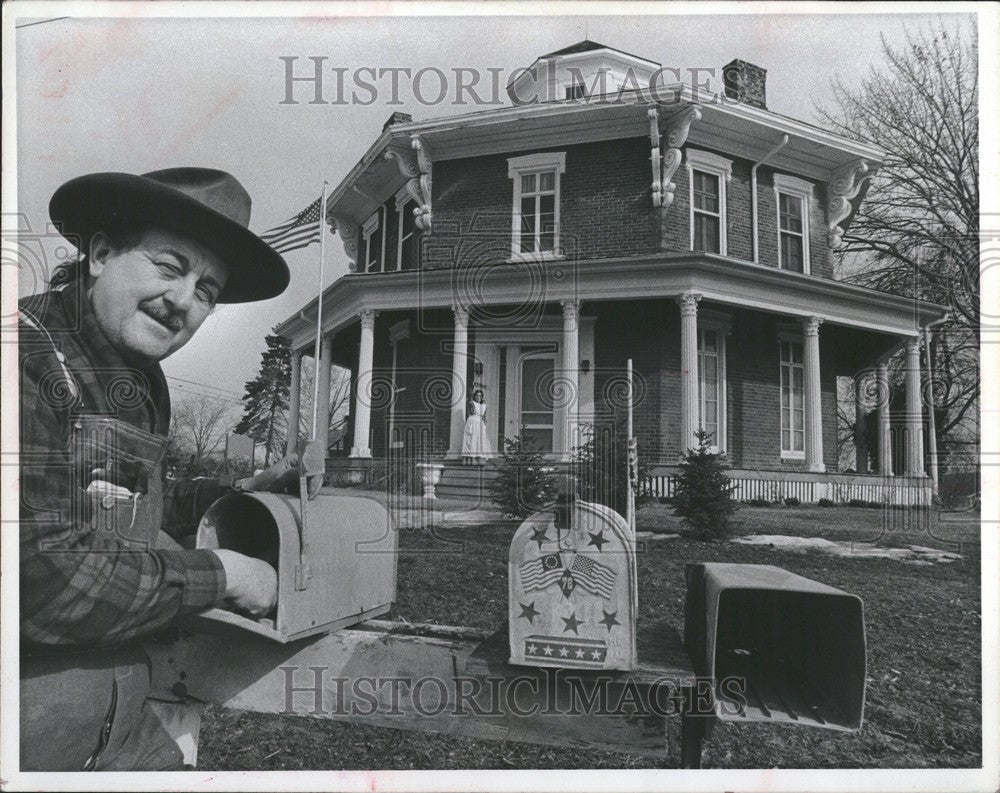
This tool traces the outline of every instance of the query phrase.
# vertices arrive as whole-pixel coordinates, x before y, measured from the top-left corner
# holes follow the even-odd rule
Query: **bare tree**
[[[835,130],[849,136],[862,136],[886,150],[887,155],[843,240],[839,273],[846,280],[884,291],[944,304],[950,308],[950,320],[935,329],[928,354],[936,382],[931,402],[942,418],[936,430],[946,449],[950,440],[967,441],[979,395],[979,236],[978,57],[975,28],[940,24],[907,35],[906,46],[896,50],[883,40],[884,65],[875,68],[856,90],[834,83],[835,106],[817,109],[821,118]]]
[[[171,428],[177,450],[191,454],[196,467],[202,467],[210,455],[218,449],[234,426],[238,418],[236,403],[232,400],[214,397],[206,394],[192,394],[186,395],[172,407]]]
[[[339,427],[345,420],[350,408],[351,371],[338,366],[332,366],[330,382],[330,428]],[[299,438],[307,438],[312,436],[312,416],[315,388],[315,371],[309,356],[302,359],[300,378],[300,403]]]

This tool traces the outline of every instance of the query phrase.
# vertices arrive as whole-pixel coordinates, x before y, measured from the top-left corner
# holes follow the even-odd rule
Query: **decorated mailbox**
[[[552,511],[539,511],[526,520],[515,533],[509,550],[509,623],[511,663],[526,665],[594,669],[632,670],[636,665],[636,637],[637,585],[634,541],[623,518],[607,507],[564,497]]]

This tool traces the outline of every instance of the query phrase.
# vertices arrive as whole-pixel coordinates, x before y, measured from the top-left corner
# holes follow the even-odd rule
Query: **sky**
[[[465,113],[473,108],[419,101],[404,77],[394,105],[386,80],[373,104],[308,104],[309,92],[297,88],[298,104],[285,104],[285,57],[297,57],[296,70],[311,70],[310,56],[326,56],[325,67],[360,68],[435,67],[450,75],[455,68],[502,69],[503,78],[541,55],[587,38],[669,66],[718,68],[737,57],[767,68],[768,108],[807,121],[815,121],[815,106],[832,102],[831,81],[857,86],[872,66],[882,61],[880,35],[892,46],[904,44],[906,31],[941,17],[936,14],[841,14],[602,16],[404,16],[417,7],[402,3],[357,5],[373,16],[316,18],[69,18],[33,24],[55,14],[17,21],[16,50],[18,212],[40,239],[49,263],[66,252],[58,237],[46,236],[48,199],[57,187],[77,175],[101,171],[143,172],[174,166],[205,166],[229,171],[241,181],[254,200],[251,228],[259,233],[290,217],[320,195],[324,178],[334,187],[365,152],[393,111],[409,112],[416,120]],[[266,334],[316,295],[319,245],[287,255],[293,279],[283,296],[264,302],[219,307],[187,346],[163,363],[175,394],[198,387],[220,389],[237,399],[258,368]],[[347,273],[347,259],[337,237],[327,244],[327,283]],[[18,291],[22,296],[45,288],[38,269],[21,268]],[[436,93],[436,82],[423,82],[426,100]]]

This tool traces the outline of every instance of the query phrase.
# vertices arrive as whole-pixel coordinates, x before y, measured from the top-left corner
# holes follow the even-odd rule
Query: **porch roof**
[[[945,307],[811,275],[800,274],[712,254],[696,253],[666,253],[650,255],[574,262],[569,260],[524,265],[486,265],[480,273],[443,269],[345,275],[332,284],[323,295],[323,333],[338,332],[355,321],[363,308],[382,311],[449,307],[460,302],[467,308],[479,305],[521,305],[529,299],[552,304],[564,299],[586,301],[661,299],[687,292],[699,293],[706,301],[759,310],[790,318],[821,317],[826,323],[906,337],[916,336],[920,328],[947,315]],[[278,326],[277,332],[289,338],[294,349],[306,348],[314,341],[317,300],[313,300]]]

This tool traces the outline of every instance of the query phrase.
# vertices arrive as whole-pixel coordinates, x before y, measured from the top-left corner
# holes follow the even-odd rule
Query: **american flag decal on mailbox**
[[[544,589],[558,581],[563,573],[563,564],[559,554],[553,553],[524,563],[520,568],[521,580],[523,585],[526,590]]]
[[[605,598],[610,598],[613,592],[616,575],[613,569],[602,564],[588,557],[577,555],[573,560],[570,569],[578,583],[586,589],[591,592]]]

